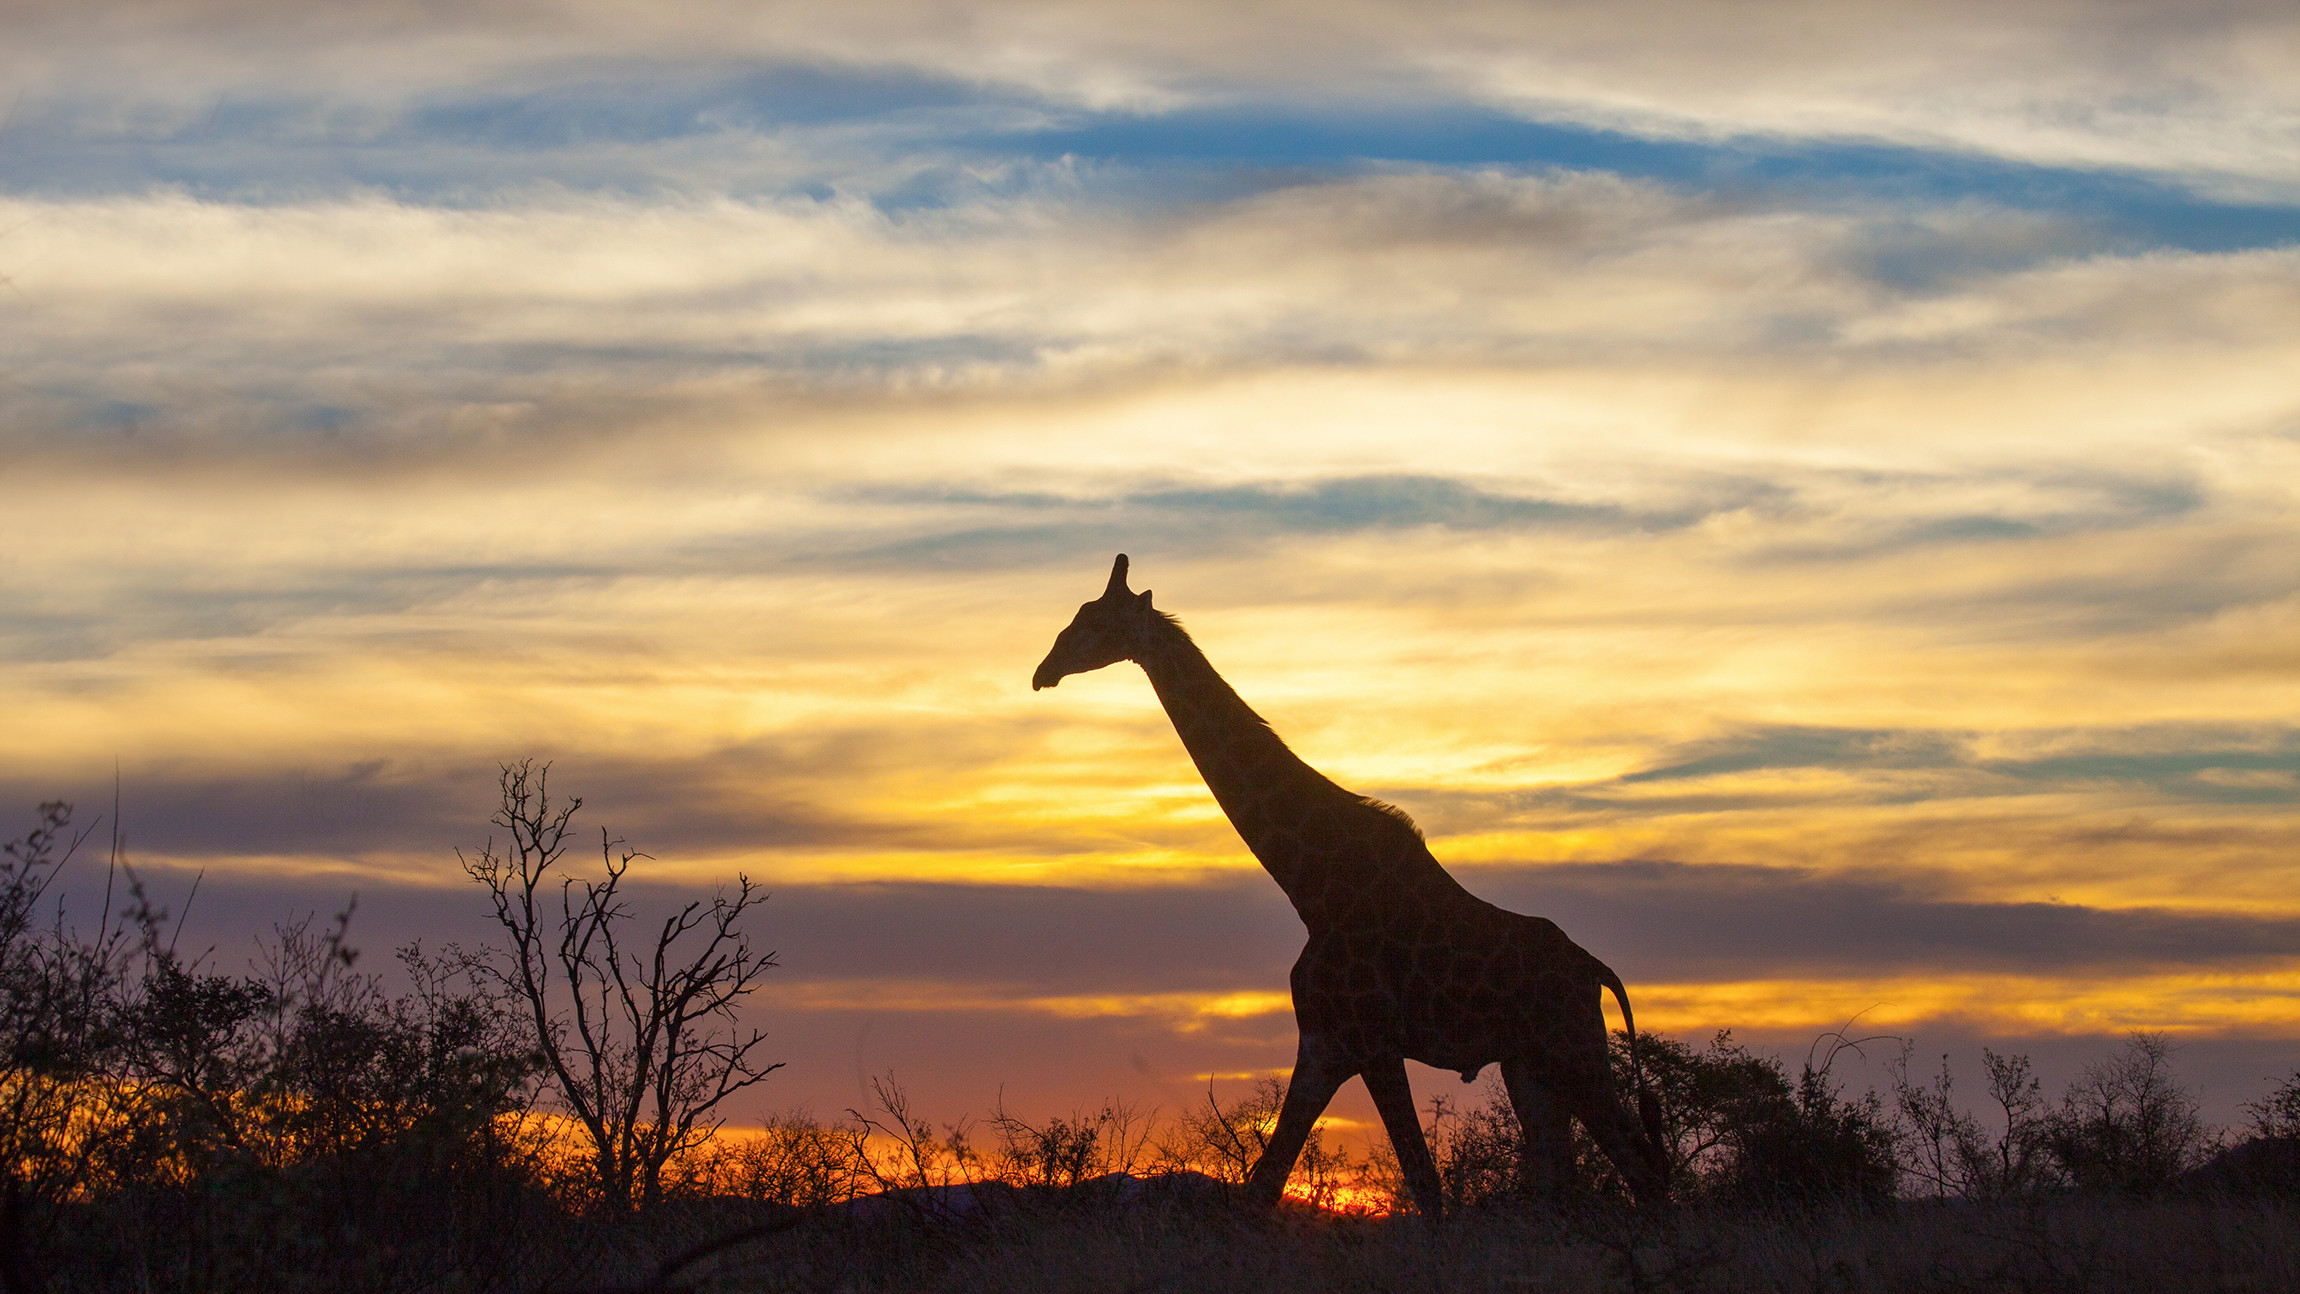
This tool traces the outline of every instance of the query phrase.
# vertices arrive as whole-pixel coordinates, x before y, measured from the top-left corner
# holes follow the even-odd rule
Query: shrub
[[[10,1291],[39,1288],[53,1255],[69,1202],[105,1186],[105,1161],[123,1130],[113,1064],[117,1039],[107,1007],[121,975],[126,939],[117,925],[82,939],[67,926],[60,907],[43,921],[43,901],[51,883],[87,835],[71,830],[72,806],[54,801],[40,806],[36,823],[25,835],[0,847],[0,1202],[0,1286]]]
[[[1873,1206],[1892,1199],[1897,1179],[1897,1132],[1875,1094],[1846,1098],[1830,1079],[1830,1062],[1848,1046],[1840,1040],[1817,1064],[1809,1059],[1793,1081],[1777,1059],[1756,1054],[1721,1030],[1703,1050],[1655,1034],[1638,1034],[1639,1057],[1661,1108],[1663,1137],[1680,1198],[1797,1207],[1847,1202]],[[1518,1198],[1522,1144],[1518,1121],[1499,1080],[1488,1079],[1482,1104],[1462,1107],[1441,1096],[1432,1100],[1428,1134],[1450,1208]],[[1576,1194],[1627,1200],[1630,1194],[1609,1161],[1577,1123],[1575,1127]],[[1615,1034],[1612,1046],[1618,1089],[1626,1094],[1632,1088],[1626,1035]]]
[[[2268,1096],[2244,1106],[2256,1136],[2263,1139],[2286,1140],[2300,1139],[2300,1070],[2296,1072],[2277,1086]]]
[[[1229,1185],[1242,1185],[1265,1149],[1283,1103],[1285,1084],[1274,1078],[1262,1078],[1246,1096],[1226,1105],[1220,1101],[1209,1078],[1204,1104],[1182,1110],[1158,1145],[1159,1159],[1168,1166],[1202,1172]]]
[[[1432,1096],[1426,1135],[1439,1172],[1446,1208],[1452,1210],[1516,1198],[1521,1192],[1519,1169],[1522,1151],[1520,1124],[1497,1075],[1485,1080],[1483,1104],[1465,1106],[1442,1095]]]
[[[1204,1104],[1183,1110],[1153,1143],[1152,1168],[1159,1172],[1196,1171],[1232,1187],[1245,1183],[1267,1145],[1284,1102],[1285,1083],[1266,1076],[1235,1102],[1222,1103],[1209,1081]],[[1398,1199],[1402,1177],[1385,1143],[1373,1147],[1370,1159],[1360,1160],[1328,1142],[1323,1128],[1313,1128],[1289,1178],[1288,1195],[1317,1207],[1362,1210],[1376,1197]]]
[[[1149,1124],[1141,1111],[1128,1103],[1112,1100],[1091,1112],[1075,1112],[1067,1118],[1056,1116],[1036,1125],[1008,1112],[1002,1104],[989,1121],[1002,1142],[995,1156],[994,1173],[1003,1181],[1023,1187],[1066,1188],[1113,1173],[1131,1173],[1145,1161]]]
[[[1904,1179],[1924,1193],[1937,1196],[1971,1195],[1976,1169],[1986,1165],[1990,1154],[1978,1119],[1956,1107],[1953,1096],[1953,1079],[1946,1054],[1937,1073],[1928,1083],[1918,1084],[1907,1071],[1912,1048],[1905,1047],[1895,1066],[1892,1081],[1895,1112],[1908,1153],[1904,1160]]]
[[[2195,1096],[2176,1081],[2170,1066],[2172,1047],[2162,1034],[2135,1032],[2116,1056],[2089,1066],[2067,1091],[2046,1135],[2049,1148],[2061,1171],[2076,1185],[2146,1193],[2167,1189],[2181,1173],[2200,1165],[2216,1147],[2201,1121]]]
[[[1793,1087],[1774,1069],[1781,1085],[1754,1093],[1739,1107],[1728,1139],[1733,1151],[1712,1189],[1723,1198],[1739,1202],[1806,1207],[1840,1205],[1875,1207],[1893,1200],[1898,1178],[1895,1139],[1880,1096],[1873,1092],[1847,1099],[1830,1079],[1828,1061],[1816,1066],[1808,1060]]]
[[[699,1192],[730,1194],[753,1202],[812,1209],[850,1199],[862,1193],[869,1176],[857,1154],[858,1141],[845,1127],[827,1126],[805,1113],[791,1113],[771,1121],[755,1135],[724,1136],[714,1141],[696,1163],[695,1182]]]

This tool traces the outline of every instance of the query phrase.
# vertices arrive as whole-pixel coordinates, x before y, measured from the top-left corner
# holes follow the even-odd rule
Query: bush
[[[1009,1113],[1002,1105],[989,1121],[1001,1139],[992,1170],[999,1179],[1017,1186],[1063,1189],[1114,1173],[1132,1173],[1146,1161],[1149,1122],[1138,1108],[1115,1099],[1090,1112],[1075,1112],[1068,1118],[1057,1116],[1036,1124]]]
[[[105,1187],[105,1160],[122,1128],[118,1113],[121,1095],[111,1064],[116,1042],[107,1005],[120,976],[125,942],[116,927],[83,939],[68,928],[60,909],[43,922],[41,907],[50,884],[87,835],[71,831],[71,806],[52,801],[40,806],[36,823],[24,836],[0,848],[0,1199],[0,1286],[11,1292],[40,1288],[73,1201]]]
[[[813,1209],[862,1195],[869,1176],[858,1157],[858,1140],[844,1127],[825,1125],[801,1111],[776,1118],[756,1134],[727,1136],[713,1142],[693,1167],[695,1193],[727,1193],[758,1203]]]
[[[2023,1193],[2059,1179],[2048,1149],[2053,1120],[2025,1055],[2001,1055],[1984,1046],[1982,1053],[1996,1119],[2002,1119],[2002,1131],[1991,1138],[1981,1119],[1956,1108],[1947,1056],[1930,1084],[1919,1086],[1909,1078],[1905,1051],[1893,1079],[1896,1111],[1906,1149],[1904,1180],[1932,1195],[1983,1198]]]
[[[1663,1137],[1680,1199],[1796,1207],[1846,1203],[1871,1206],[1893,1199],[1897,1176],[1898,1136],[1879,1096],[1844,1097],[1828,1073],[1835,1054],[1848,1048],[1841,1041],[1816,1064],[1810,1058],[1793,1081],[1778,1059],[1757,1055],[1721,1030],[1703,1050],[1659,1035],[1637,1035],[1644,1072],[1661,1108]],[[1522,1143],[1518,1121],[1498,1079],[1488,1079],[1483,1104],[1461,1107],[1441,1096],[1432,1099],[1428,1135],[1450,1208],[1518,1199]],[[1627,1201],[1631,1193],[1579,1124],[1575,1127],[1576,1194]],[[1614,1035],[1613,1054],[1617,1083],[1625,1093],[1632,1085],[1626,1034]]]
[[[500,767],[498,809],[490,822],[509,833],[500,851],[494,838],[461,860],[466,874],[486,890],[505,946],[465,964],[493,979],[496,1004],[519,1015],[555,1105],[579,1127],[588,1153],[588,1189],[595,1212],[612,1217],[657,1205],[678,1165],[703,1149],[725,1121],[720,1107],[782,1067],[757,1056],[767,1035],[744,1024],[740,1007],[777,961],[752,947],[744,926],[768,896],[742,875],[733,890],[675,908],[648,937],[634,928],[626,881],[633,862],[648,857],[600,831],[601,870],[593,880],[562,867],[580,798],[555,799],[548,789],[548,766],[525,760]]]
[[[2300,1140],[2300,1071],[2296,1071],[2262,1100],[2244,1105],[2256,1137],[2271,1140]]]
[[[1518,1198],[1521,1192],[1519,1165],[1522,1154],[1520,1125],[1498,1075],[1488,1078],[1483,1086],[1484,1103],[1466,1107],[1439,1094],[1431,1097],[1427,1137],[1438,1172],[1448,1211]]]
[[[2117,1055],[2088,1067],[2066,1093],[2046,1135],[2049,1148],[2061,1171],[2078,1186],[2148,1193],[2168,1189],[2182,1173],[2198,1166],[2218,1147],[2201,1122],[2196,1097],[2176,1081],[2170,1067],[2171,1046],[2162,1034],[2133,1033]]]
[[[392,1288],[483,1270],[515,1246],[536,1203],[538,1179],[522,1121],[535,1066],[506,1003],[460,959],[402,950],[411,992],[396,995],[355,967],[344,914],[324,932],[307,919],[278,929],[250,974],[229,974],[180,955],[124,862],[112,861],[129,894],[93,932],[73,928],[60,905],[40,920],[48,885],[73,852],[69,805],[46,804],[35,828],[0,853],[0,1171],[0,1289],[181,1289],[293,1285]]]
[[[1773,1205],[1877,1207],[1894,1199],[1898,1174],[1895,1138],[1880,1097],[1872,1092],[1848,1100],[1830,1079],[1827,1060],[1817,1067],[1808,1060],[1792,1088],[1776,1066],[1771,1072],[1780,1083],[1751,1094],[1738,1109],[1728,1142],[1732,1151],[1711,1189],[1727,1201]]]

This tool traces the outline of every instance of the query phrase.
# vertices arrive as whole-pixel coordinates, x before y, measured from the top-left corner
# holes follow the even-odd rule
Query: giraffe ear
[[[1136,598],[1137,607],[1140,612],[1147,613],[1152,610],[1152,592],[1144,589]]]
[[[1105,597],[1114,597],[1125,593],[1128,568],[1128,557],[1122,553],[1116,557],[1108,585],[1105,592]]]

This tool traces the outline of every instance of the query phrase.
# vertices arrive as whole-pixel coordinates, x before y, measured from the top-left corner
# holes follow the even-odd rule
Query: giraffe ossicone
[[[1033,675],[1033,690],[1056,686],[1062,678],[1131,659],[1141,666],[1206,784],[1246,844],[1292,902],[1309,936],[1290,978],[1300,1036],[1297,1057],[1276,1127],[1246,1186],[1250,1200],[1274,1207],[1318,1117],[1348,1078],[1362,1078],[1383,1120],[1419,1212],[1434,1220],[1442,1213],[1442,1187],[1416,1112],[1404,1064],[1410,1059],[1472,1079],[1497,1063],[1522,1130],[1521,1186],[1533,1195],[1555,1194],[1572,1174],[1571,1121],[1578,1119],[1642,1203],[1666,1199],[1668,1171],[1656,1104],[1642,1082],[1627,991],[1616,974],[1546,919],[1506,911],[1471,895],[1437,863],[1412,820],[1396,808],[1343,789],[1303,762],[1219,675],[1176,620],[1127,588],[1128,558],[1120,554],[1102,596],[1082,606]],[[1641,1120],[1627,1114],[1615,1090],[1602,1007],[1604,992],[1616,994],[1629,1033]]]

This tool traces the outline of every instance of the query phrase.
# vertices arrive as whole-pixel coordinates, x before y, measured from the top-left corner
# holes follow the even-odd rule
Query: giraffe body
[[[1290,979],[1301,1044],[1278,1124],[1248,1183],[1250,1197],[1274,1206],[1318,1116],[1347,1079],[1362,1076],[1389,1133],[1419,1210],[1433,1220],[1442,1212],[1442,1189],[1413,1104],[1405,1059],[1472,1077],[1497,1063],[1524,1134],[1523,1186],[1536,1195],[1554,1191],[1571,1174],[1570,1120],[1578,1118],[1642,1200],[1666,1195],[1666,1163],[1649,1097],[1641,1135],[1615,1094],[1600,995],[1615,992],[1634,1038],[1626,992],[1613,972],[1546,919],[1506,911],[1471,895],[1439,865],[1403,812],[1343,789],[1299,759],[1218,675],[1178,623],[1125,587],[1126,557],[1118,557],[1104,597],[1084,605],[1034,675],[1034,689],[1054,686],[1062,677],[1130,659],[1141,665],[1209,788],[1252,852],[1285,891],[1309,933]]]

